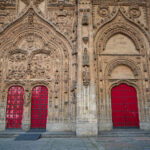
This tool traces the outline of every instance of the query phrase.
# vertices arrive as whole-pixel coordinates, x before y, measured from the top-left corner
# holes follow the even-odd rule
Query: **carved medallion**
[[[109,15],[110,11],[109,12],[109,7],[105,6],[99,6],[98,13],[101,17],[107,17]]]
[[[138,6],[133,6],[129,7],[129,15],[133,18],[137,18],[141,16],[141,12]]]

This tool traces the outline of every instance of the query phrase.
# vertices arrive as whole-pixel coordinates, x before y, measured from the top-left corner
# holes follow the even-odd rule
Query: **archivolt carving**
[[[30,33],[40,35],[42,38],[43,40],[45,37],[45,41],[47,39],[51,39],[51,42],[56,43],[58,43],[54,45],[58,45],[64,47],[64,43],[65,41],[69,47],[64,49],[72,48],[71,47],[70,42],[65,38],[63,34],[57,31],[54,26],[47,21],[41,16],[36,12],[35,8],[30,8],[16,20],[7,26],[8,27],[4,29],[3,32],[4,33],[10,30],[12,30],[7,38],[2,36],[0,39],[2,45],[1,46],[2,50],[3,49],[3,45],[5,46],[6,43],[10,43],[13,40],[17,39],[21,37],[20,32],[21,31],[25,33]],[[27,19],[28,17],[33,10],[34,14],[34,19],[33,26],[30,26],[30,29]],[[5,34],[2,35],[6,36]],[[58,35],[59,33],[59,37]],[[63,40],[64,42],[62,42]],[[47,38],[48,37],[50,38]]]
[[[120,84],[124,83],[135,88],[138,94],[139,92],[140,94],[140,89],[138,85],[132,80],[133,81],[127,80],[118,80],[120,81],[116,81],[112,83],[111,84],[109,88],[109,90],[110,92],[112,88],[119,85]],[[111,95],[111,94],[110,93],[110,95]]]
[[[0,48],[0,54],[4,53],[4,57],[5,61],[4,62],[7,70],[3,72],[7,74],[7,82],[14,81],[15,84],[18,81],[23,81],[30,84],[29,87],[30,87],[36,82],[37,84],[41,83],[41,85],[45,85],[45,83],[48,83],[48,89],[50,85],[50,101],[52,102],[54,117],[52,114],[52,118],[58,121],[65,120],[70,121],[68,117],[72,107],[69,101],[71,101],[70,97],[71,93],[70,88],[73,79],[72,76],[74,77],[74,73],[72,67],[72,49],[69,43],[62,34],[58,33],[58,31],[54,29],[52,25],[47,22],[34,13],[34,19],[33,26],[28,27],[28,17],[29,11],[25,15],[11,26],[6,29],[0,37],[0,41],[4,42]],[[30,102],[30,93],[26,92],[26,99],[25,104],[27,107]],[[65,110],[65,114],[61,116],[62,110]],[[11,46],[13,48],[10,50]]]
[[[105,76],[110,76],[112,72],[115,67],[121,65],[125,65],[129,67],[133,72],[134,76],[136,77],[140,75],[140,71],[138,67],[134,64],[135,63],[130,60],[123,59],[125,60],[121,59],[119,60],[114,60],[109,63],[106,68],[105,72]]]
[[[31,85],[30,90],[32,90],[35,86],[39,86],[43,85],[48,88],[49,82],[44,80],[38,80],[36,81],[31,81]]]
[[[102,44],[100,45],[99,46],[100,49],[105,50],[107,42],[111,37],[118,33],[121,33],[129,37],[133,41],[135,46],[138,51],[140,51],[140,46],[141,48],[142,43],[140,43],[140,39],[138,40],[136,36],[135,38],[135,33],[136,35],[135,30],[133,34],[133,29],[132,32],[130,27],[126,28],[126,25],[124,24],[120,25],[122,24],[118,25],[118,24],[115,25],[111,25],[114,26],[103,33],[105,34],[101,36],[104,37],[100,40],[103,40]]]
[[[103,31],[96,36],[99,36],[95,39],[97,40],[96,46],[97,50],[98,50],[100,51],[96,53],[100,53],[105,50],[107,42],[110,38],[116,34],[119,34],[120,33],[125,35],[129,37],[133,42],[136,48],[137,51],[138,49],[139,53],[144,47],[143,43],[143,39],[141,39],[141,35],[137,31],[135,28],[128,24],[124,22],[115,22],[117,23],[112,23],[107,25],[103,28],[100,30]]]
[[[4,85],[5,92],[7,90],[8,92],[8,89],[12,86],[16,86],[14,85],[18,86],[16,85],[24,87],[25,86],[25,82],[17,80],[13,81],[6,80],[5,83],[5,87]]]
[[[104,19],[101,25],[100,23],[98,30],[96,32],[95,37],[96,40],[100,34],[101,36],[101,38],[106,34],[105,38],[109,32],[114,34],[115,32],[122,33],[126,33],[127,36],[131,38],[134,42],[137,49],[138,51],[141,45],[141,48],[143,43],[142,44],[143,39],[140,39],[142,36],[135,27],[139,28],[144,34],[148,40],[149,41],[150,41],[150,37],[147,33],[147,32],[143,26],[141,26],[138,24],[133,21],[131,16],[131,19],[126,16],[123,12],[124,12],[124,10],[121,6],[116,12],[116,8],[115,6],[112,16],[105,19],[105,22]],[[102,47],[104,50],[106,42]],[[100,31],[104,31],[103,33],[99,33]],[[100,39],[100,38],[98,39],[99,41]]]

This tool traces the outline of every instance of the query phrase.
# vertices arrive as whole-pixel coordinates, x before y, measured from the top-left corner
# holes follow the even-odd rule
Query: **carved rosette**
[[[107,6],[99,6],[98,10],[98,14],[102,17],[104,17],[102,18],[108,17],[109,13],[110,15],[109,7]]]
[[[137,6],[130,6],[129,9],[129,15],[133,18],[139,18],[141,16],[141,12],[139,7]]]

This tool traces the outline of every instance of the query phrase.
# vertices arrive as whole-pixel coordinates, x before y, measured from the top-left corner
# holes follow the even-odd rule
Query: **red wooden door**
[[[112,117],[113,127],[125,127],[123,128],[130,127],[139,127],[138,107],[137,102],[137,96],[135,88],[132,87],[125,84],[121,84],[117,86],[113,88],[112,87],[111,94],[112,112]]]
[[[24,99],[23,101],[24,89],[20,86],[13,86],[9,88],[8,93],[7,99],[6,114],[6,128],[21,128],[22,119],[23,109]]]
[[[46,128],[47,115],[47,111],[48,97],[48,89],[44,86],[37,86],[33,88],[32,93],[32,98],[31,113],[31,128]]]

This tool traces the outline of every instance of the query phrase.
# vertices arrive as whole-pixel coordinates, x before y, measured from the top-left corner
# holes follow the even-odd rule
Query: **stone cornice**
[[[93,1],[93,5],[100,5],[100,4],[104,5],[119,6],[117,5],[121,6],[125,6],[136,5],[134,4],[141,6],[146,6],[147,0],[141,0],[143,1],[139,0],[119,0],[121,1],[117,0],[93,0],[92,3]]]

